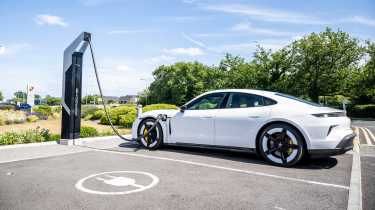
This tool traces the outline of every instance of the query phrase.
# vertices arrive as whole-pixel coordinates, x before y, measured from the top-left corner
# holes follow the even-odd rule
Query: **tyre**
[[[152,118],[148,118],[148,119],[143,120],[138,127],[138,137],[143,136],[145,136],[140,139],[140,143],[145,147],[149,149],[154,150],[158,148],[162,145],[163,139],[163,132],[160,123],[158,123],[154,129],[150,131],[149,130],[154,124],[156,120]],[[144,135],[148,132],[149,132],[148,135]]]
[[[304,154],[304,140],[300,133],[294,128],[286,124],[272,124],[262,131],[258,141],[258,150],[262,157],[272,164],[278,166],[289,167],[294,165],[299,162],[302,158]]]

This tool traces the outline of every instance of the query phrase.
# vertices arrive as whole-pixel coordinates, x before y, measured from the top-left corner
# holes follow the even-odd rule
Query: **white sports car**
[[[156,149],[163,144],[204,147],[238,150],[243,150],[257,153],[271,163],[280,166],[291,166],[299,162],[304,155],[321,155],[325,156],[341,154],[352,149],[355,135],[350,126],[350,120],[344,111],[321,106],[292,96],[280,93],[256,90],[238,89],[212,91],[202,94],[185,104],[178,110],[158,110],[142,113],[132,125],[132,137],[136,139],[149,131],[159,114],[166,116],[146,137],[139,139],[143,145],[151,149]]]

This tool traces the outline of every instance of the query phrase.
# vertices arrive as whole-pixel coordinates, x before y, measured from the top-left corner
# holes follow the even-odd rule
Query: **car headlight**
[[[346,116],[345,112],[332,112],[330,113],[322,113],[312,114],[313,116],[322,118],[333,117],[342,117]]]

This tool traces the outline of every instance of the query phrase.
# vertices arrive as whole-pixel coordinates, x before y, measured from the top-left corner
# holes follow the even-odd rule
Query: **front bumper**
[[[353,139],[355,138],[356,134],[352,133],[351,134],[344,136],[344,138],[337,144],[335,148],[331,149],[313,149],[308,151],[310,155],[315,157],[328,156],[340,155],[353,148]]]

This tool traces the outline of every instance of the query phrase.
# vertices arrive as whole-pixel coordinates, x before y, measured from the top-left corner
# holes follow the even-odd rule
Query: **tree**
[[[247,88],[267,90],[282,92],[319,102],[319,97],[342,95],[334,98],[354,98],[361,103],[374,103],[375,97],[374,82],[375,44],[368,42],[366,48],[360,45],[358,40],[352,37],[347,33],[339,30],[334,32],[330,28],[320,33],[312,33],[291,43],[285,47],[276,51],[267,50],[259,46],[252,59],[248,62],[243,57],[226,54],[217,66],[207,66],[198,62],[181,62],[171,65],[158,67],[153,73],[155,81],[151,83],[150,87],[141,94],[140,100],[144,103],[146,99],[151,103],[172,103],[180,105],[188,101],[203,92],[214,89],[231,88]],[[366,50],[369,61],[361,67],[359,64]]]
[[[82,100],[82,104],[98,104],[99,102],[99,98],[101,98],[97,95],[87,95],[83,97]]]
[[[318,34],[313,33],[293,43],[293,47],[296,51],[295,58],[295,67],[290,75],[294,80],[294,84],[295,92],[306,93],[309,98],[315,102],[319,102],[319,96],[324,95],[345,94],[344,90],[344,86],[342,82],[346,80],[350,74],[350,72],[357,64],[357,63],[363,54],[363,48],[358,45],[358,40],[349,36],[349,34],[341,31],[333,32],[328,27],[325,31]]]
[[[238,56],[234,56],[230,54],[226,54],[224,58],[221,60],[218,68],[219,70],[218,74],[219,76],[218,80],[219,88],[256,88],[257,84],[256,75],[256,70],[254,65],[250,63],[246,63],[242,57]]]
[[[27,96],[26,92],[20,91],[18,91],[14,93],[14,100],[17,104],[18,102],[22,103],[26,102]]]
[[[216,81],[218,71],[214,68],[209,67],[198,62],[180,62],[172,65],[167,66],[163,65],[159,67],[153,72],[154,80],[151,84],[149,90],[149,94],[147,97],[148,103],[170,103],[174,104],[181,105],[198,95],[208,90],[213,89],[218,85],[216,85],[217,79]]]
[[[2,92],[0,90],[0,101],[3,101],[4,99]]]
[[[352,80],[350,80],[354,82],[347,85],[349,86],[348,91],[352,93],[353,96],[357,103],[375,103],[375,47],[375,43],[368,41],[366,43],[367,45],[365,50],[367,61],[364,65],[357,69],[352,75]]]
[[[57,97],[53,97],[49,95],[46,95],[45,100],[48,105],[52,106],[56,105],[60,105],[62,100],[60,99],[62,98]]]
[[[272,53],[272,50],[267,50],[259,46],[254,56],[252,62],[255,66],[256,72],[256,76],[257,88],[266,90],[277,91],[293,94],[293,89],[289,86],[292,86],[289,81],[293,81],[293,78],[289,77],[290,73],[294,71],[295,65],[295,50],[294,46],[290,45]]]

